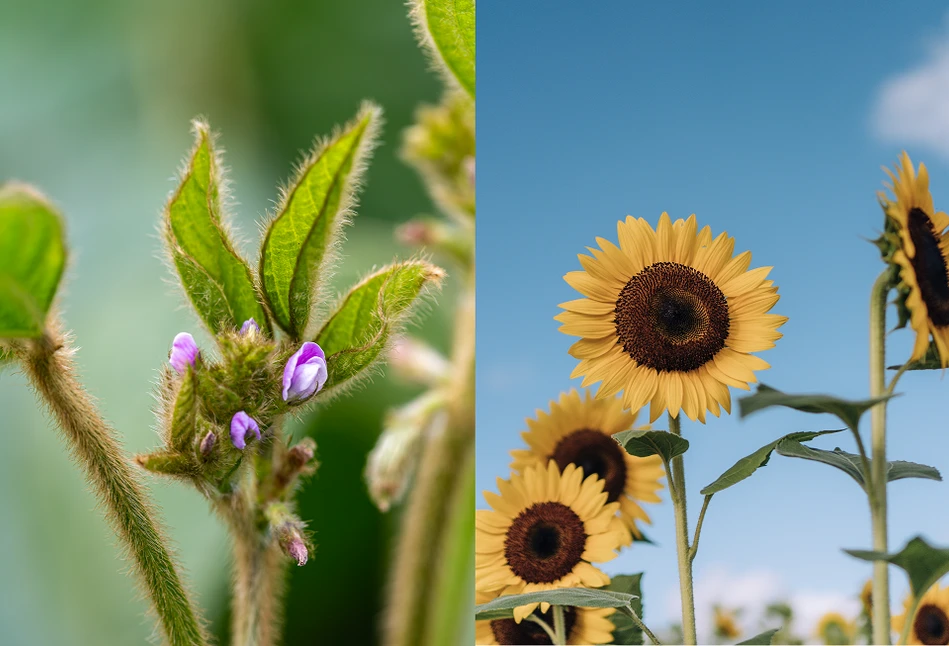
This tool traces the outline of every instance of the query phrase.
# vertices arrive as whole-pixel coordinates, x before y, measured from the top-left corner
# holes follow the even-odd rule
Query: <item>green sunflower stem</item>
[[[888,549],[887,524],[886,402],[882,402],[871,409],[871,475],[869,486],[874,493],[870,496],[873,547],[874,551],[886,553]],[[885,376],[885,337],[887,297],[890,290],[890,280],[889,271],[885,271],[875,282],[872,290],[870,308],[870,393],[872,397],[882,396],[886,391]],[[876,560],[873,567],[872,608],[873,644],[889,645],[891,640],[890,600],[888,580],[888,563]]]
[[[555,638],[558,645],[567,645],[567,640],[564,609],[563,606],[556,605],[552,606],[553,613]]]
[[[682,626],[684,643],[691,646],[697,644],[692,568],[692,559],[690,555],[689,534],[686,501],[686,490],[683,455],[678,455],[671,460],[670,487],[675,516],[676,540],[682,610]],[[681,436],[680,419],[669,414],[669,431],[675,435]]]

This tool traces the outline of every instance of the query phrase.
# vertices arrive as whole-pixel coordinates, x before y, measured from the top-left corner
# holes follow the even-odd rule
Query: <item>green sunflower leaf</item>
[[[774,637],[779,631],[779,629],[771,629],[755,636],[747,640],[738,643],[738,646],[746,645],[751,646],[762,646],[771,644]]]
[[[329,261],[354,202],[354,196],[369,155],[374,145],[381,118],[381,108],[366,102],[353,121],[327,141],[319,141],[302,165],[282,198],[275,217],[270,223],[261,249],[260,272],[264,294],[270,310],[278,324],[297,341],[304,337],[316,295],[327,279]]]
[[[918,598],[940,579],[949,572],[949,548],[942,548],[932,547],[922,536],[917,536],[909,541],[903,549],[897,553],[887,554],[875,551],[853,550],[843,550],[848,554],[856,558],[868,561],[882,560],[897,566],[906,571],[911,585],[912,594]]]
[[[43,334],[47,315],[56,294],[66,261],[66,248],[63,225],[60,215],[38,191],[26,185],[10,183],[0,186],[0,338],[27,337],[38,337]]]
[[[185,292],[196,311],[214,335],[239,328],[245,320],[254,318],[263,329],[269,332],[269,323],[256,292],[250,268],[235,250],[222,221],[221,191],[222,177],[209,125],[197,120],[193,123],[195,145],[179,186],[166,207],[164,218],[164,238]]]
[[[921,370],[942,370],[942,366],[937,346],[931,341],[925,355],[921,358],[910,363],[906,370],[910,371]],[[898,370],[903,367],[899,365],[894,365],[887,368],[891,370]]]
[[[432,51],[435,58],[439,60],[457,82],[462,87],[473,97],[475,96],[475,0],[413,0],[411,14],[421,41]]]
[[[427,262],[416,260],[390,265],[370,275],[350,291],[315,338],[327,357],[328,378],[324,389],[337,386],[355,377],[367,368],[378,358],[410,308],[418,299],[428,285],[439,286],[444,274],[443,270]]]
[[[665,461],[669,461],[676,457],[685,453],[689,447],[689,443],[686,439],[666,431],[656,430],[631,430],[617,433],[612,436],[630,455],[641,457],[647,457],[658,454]]]
[[[492,620],[512,617],[514,608],[534,603],[548,603],[552,605],[592,608],[618,608],[628,613],[633,612],[632,604],[638,597],[633,594],[605,589],[581,588],[562,588],[512,595],[505,595],[475,607],[476,620]]]
[[[862,400],[847,400],[821,394],[787,394],[761,383],[756,393],[739,399],[740,417],[745,417],[757,411],[776,406],[781,406],[808,413],[827,413],[835,415],[850,428],[856,430],[861,416],[872,407],[891,398],[893,394]]]
[[[631,617],[625,614],[616,613],[609,618],[614,625],[612,643],[628,646],[638,646],[644,643],[643,631],[633,621]],[[629,575],[619,575],[613,576],[610,583],[605,589],[630,594],[636,597],[630,604],[633,612],[639,617],[643,617],[642,606],[641,585],[643,573]]]
[[[737,462],[712,483],[701,490],[701,495],[710,495],[728,488],[749,477],[759,468],[767,465],[772,453],[781,442],[785,440],[808,441],[822,435],[840,432],[847,429],[838,429],[834,430],[795,432],[782,437],[766,445],[749,455],[744,457]]]
[[[836,448],[832,451],[813,448],[802,444],[800,440],[792,439],[785,439],[779,443],[776,450],[780,455],[805,459],[824,463],[836,467],[851,476],[865,490],[867,479],[860,456]],[[888,461],[887,482],[909,478],[917,478],[941,481],[941,474],[936,468],[907,461]]]

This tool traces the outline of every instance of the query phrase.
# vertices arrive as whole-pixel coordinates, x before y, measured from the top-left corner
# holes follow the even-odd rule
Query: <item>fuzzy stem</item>
[[[673,499],[675,517],[676,541],[682,611],[682,625],[684,642],[688,645],[697,645],[692,570],[690,555],[688,524],[686,502],[686,490],[683,455],[678,455],[671,460],[672,478],[671,494]],[[674,435],[681,436],[680,419],[669,414],[669,429]]]
[[[174,646],[193,646],[206,644],[206,636],[201,622],[182,583],[177,567],[167,547],[157,514],[151,507],[138,476],[127,459],[116,437],[116,432],[99,414],[90,396],[78,381],[72,357],[73,350],[56,327],[51,325],[45,336],[18,346],[18,355],[33,386],[57,422],[74,456],[82,466],[113,527],[133,560],[135,571],[150,597],[168,643]]]
[[[643,631],[655,645],[662,646],[662,643],[650,629],[645,624],[639,616],[634,613],[629,613],[633,623]]]
[[[694,560],[697,554],[700,536],[705,516],[713,494],[709,494],[705,496],[701,510],[698,518],[692,543],[689,549],[689,559],[690,563]]]
[[[556,638],[555,643],[559,645],[564,646],[567,644],[567,639],[564,610],[564,607],[559,605],[552,606],[554,625],[554,631]]]
[[[446,522],[452,502],[473,474],[460,467],[474,446],[474,306],[474,275],[472,267],[467,278],[456,314],[449,402],[447,420],[444,427],[436,429],[424,446],[415,484],[403,518],[392,574],[388,585],[384,645],[389,646],[438,646],[437,637],[427,630],[426,613],[445,592],[440,585],[438,571],[442,555],[450,551],[451,523]]]
[[[234,531],[234,553],[235,565],[232,616],[232,646],[274,646],[279,640],[281,617],[281,605],[286,559],[276,542],[262,540],[255,532]]]
[[[887,528],[887,469],[886,446],[886,401],[871,408],[871,427],[872,471],[868,489],[872,488],[871,507],[873,550],[886,553],[888,549]],[[874,284],[871,295],[870,312],[870,393],[872,397],[883,395],[885,391],[885,334],[887,298],[890,288],[890,277],[888,271],[880,275]],[[888,564],[884,561],[875,561],[873,566],[872,609],[873,643],[881,645],[890,644],[890,601],[888,579]]]
[[[526,620],[534,623],[538,625],[543,629],[550,639],[552,644],[557,644],[557,637],[553,629],[542,619],[536,615],[532,614]]]

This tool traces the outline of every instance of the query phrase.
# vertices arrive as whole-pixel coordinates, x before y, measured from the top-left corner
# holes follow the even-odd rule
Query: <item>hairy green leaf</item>
[[[837,416],[850,428],[854,430],[858,428],[860,417],[868,410],[877,404],[889,400],[893,395],[882,396],[863,400],[847,400],[821,394],[787,394],[761,383],[756,393],[739,399],[740,417],[745,417],[756,411],[775,406],[782,406],[809,413],[828,413]]]
[[[46,316],[56,294],[66,261],[66,249],[62,222],[58,213],[38,191],[26,185],[10,183],[0,187],[0,337],[39,337],[44,333]]]
[[[836,467],[851,476],[865,490],[867,479],[860,456],[836,448],[832,451],[812,448],[801,444],[800,440],[786,439],[780,442],[777,447],[777,452],[781,455],[800,458],[824,463]],[[936,480],[942,479],[938,470],[933,467],[905,461],[890,461],[887,466],[887,480],[891,481],[908,478],[918,478]]]
[[[949,573],[949,548],[942,548],[932,547],[922,536],[917,536],[909,541],[903,549],[897,553],[885,554],[880,552],[859,550],[843,550],[856,558],[869,561],[883,560],[899,567],[906,572],[910,581],[912,594],[918,597],[924,593],[943,576]]]
[[[789,434],[762,447],[750,455],[743,457],[712,483],[701,490],[701,495],[710,495],[728,488],[749,477],[759,468],[767,465],[773,451],[784,440],[808,441],[822,435],[840,432],[847,429],[796,432]]]
[[[168,203],[165,213],[165,238],[174,264],[181,279],[184,290],[196,311],[215,335],[239,327],[245,321],[253,317],[263,329],[269,330],[269,323],[255,290],[250,268],[237,253],[229,239],[221,218],[221,177],[209,127],[206,123],[195,121],[193,125],[196,143],[178,189]]]
[[[921,358],[911,362],[906,370],[910,371],[923,370],[942,370],[942,366],[938,349],[934,341],[931,341],[925,355]],[[903,367],[899,365],[887,366],[891,370],[898,370]]]
[[[631,603],[638,598],[632,594],[604,589],[582,588],[562,588],[512,595],[502,596],[475,607],[476,620],[491,620],[512,617],[514,608],[534,603],[547,603],[561,606],[595,608],[621,608],[628,612],[632,611]]]
[[[638,646],[644,643],[643,631],[633,622],[631,617],[625,614],[616,613],[609,618],[614,625],[612,644],[630,646]],[[643,618],[643,610],[641,590],[642,573],[630,575],[619,575],[613,576],[610,583],[605,589],[630,594],[636,597],[631,603],[631,608],[638,617]]]
[[[416,25],[418,34],[424,45],[428,47],[456,81],[462,87],[473,97],[475,96],[475,0],[414,0],[411,15]]]
[[[779,631],[779,629],[771,629],[755,636],[747,640],[738,643],[738,646],[746,645],[751,646],[767,646],[772,644],[772,640]]]
[[[324,388],[337,386],[354,377],[367,368],[378,358],[407,311],[428,284],[439,285],[444,273],[440,268],[423,261],[408,261],[388,266],[370,275],[349,292],[315,338],[327,357],[328,378]]]
[[[317,288],[326,278],[326,269],[330,254],[344,224],[369,155],[374,145],[381,116],[381,108],[367,102],[353,121],[328,141],[319,143],[302,165],[280,203],[276,217],[271,221],[261,250],[260,271],[265,298],[277,323],[297,341],[305,336]]]
[[[193,477],[199,474],[198,468],[194,459],[187,455],[171,451],[156,451],[151,453],[138,455],[134,458],[138,464],[149,471],[158,474],[186,477]]]
[[[686,452],[690,446],[688,440],[667,431],[655,430],[631,430],[614,434],[613,438],[631,455],[639,457],[648,457],[652,455],[660,455],[666,462]]]

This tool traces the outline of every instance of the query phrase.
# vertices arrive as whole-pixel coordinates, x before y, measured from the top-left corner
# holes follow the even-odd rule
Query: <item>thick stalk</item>
[[[245,529],[234,531],[234,585],[232,605],[232,646],[275,646],[279,641],[282,613],[281,606],[286,558],[275,541],[264,542],[253,530],[249,532]]]
[[[387,611],[384,642],[385,646],[440,646],[427,630],[426,614],[443,592],[439,582],[439,564],[450,549],[451,523],[446,522],[451,502],[457,499],[458,491],[467,486],[465,479],[474,476],[461,466],[474,447],[474,333],[475,315],[473,266],[463,289],[456,315],[449,402],[447,420],[443,428],[436,429],[423,448],[415,484],[406,510],[401,521],[401,530],[387,594]]]
[[[78,381],[72,357],[74,351],[58,330],[51,326],[45,337],[18,345],[17,353],[32,384],[55,418],[77,461],[83,468],[124,547],[132,558],[135,573],[147,592],[168,643],[174,646],[193,646],[206,644],[206,638],[201,622],[182,583],[177,567],[167,548],[157,515],[149,503],[138,476],[117,440],[115,430],[102,419],[91,398]]]
[[[554,631],[556,638],[556,644],[563,646],[567,645],[567,636],[566,632],[564,608],[563,606],[555,605],[552,606],[554,623]]]
[[[871,408],[871,423],[872,477],[870,485],[874,492],[871,501],[872,534],[874,551],[886,553],[888,549],[887,526],[887,469],[886,446],[886,401]],[[883,395],[885,391],[885,342],[886,308],[890,282],[888,272],[883,272],[873,286],[870,307],[870,338],[869,343],[870,365],[870,390],[873,397]],[[888,564],[883,561],[875,561],[873,566],[872,609],[873,644],[890,645],[890,601],[888,579]]]
[[[689,535],[686,502],[686,490],[683,455],[672,458],[671,490],[675,517],[676,541],[682,611],[682,626],[684,643],[688,645],[697,645],[692,570],[689,542]],[[677,436],[681,434],[679,418],[669,415],[669,431]]]

